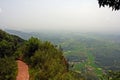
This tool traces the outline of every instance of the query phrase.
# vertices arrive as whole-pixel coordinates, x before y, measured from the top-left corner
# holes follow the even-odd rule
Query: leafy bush
[[[0,58],[0,80],[16,80],[16,75],[17,71],[16,73],[17,69],[17,65],[14,59],[15,58],[4,57],[6,58]]]
[[[0,80],[16,80],[17,67],[15,58],[15,56],[16,58],[15,53],[17,49],[21,44],[22,43],[25,41],[17,36],[13,35],[11,35],[1,30],[0,31]]]

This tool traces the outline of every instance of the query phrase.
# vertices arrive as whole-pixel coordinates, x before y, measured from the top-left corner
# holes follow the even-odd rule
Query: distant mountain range
[[[33,34],[25,32],[15,30],[5,29],[5,31],[11,34],[20,36],[21,38],[26,39],[26,40],[30,38]]]

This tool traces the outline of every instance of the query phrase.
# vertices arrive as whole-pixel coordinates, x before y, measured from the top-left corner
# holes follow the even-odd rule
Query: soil
[[[28,65],[27,64],[20,60],[17,60],[18,69],[18,73],[16,79],[17,80],[29,80],[29,78]]]

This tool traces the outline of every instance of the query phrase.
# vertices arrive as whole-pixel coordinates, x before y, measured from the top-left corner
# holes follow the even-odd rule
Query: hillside
[[[63,54],[66,58],[69,64],[69,70],[76,71],[74,72],[82,73],[82,74],[87,80],[91,79],[94,80],[101,79],[101,76],[102,78],[105,72],[105,74],[109,73],[109,70],[115,71],[115,72],[120,70],[120,41],[119,43],[120,39],[119,40],[120,35],[115,34],[109,35],[107,34],[91,33],[69,32],[50,32],[46,33],[43,31],[44,32],[33,33],[32,35],[41,39],[42,40],[46,40],[50,41],[55,44],[59,45],[61,49],[63,52]]]
[[[0,44],[1,43],[2,44],[0,48],[1,55],[0,64],[0,71],[1,71],[0,75],[0,80],[6,79],[7,80],[15,80],[16,78],[17,72],[17,68],[16,59],[21,60],[25,62],[29,67],[30,80],[80,80],[118,80],[120,79],[119,75],[120,71],[119,72],[120,67],[119,62],[119,50],[120,44],[118,41],[119,38],[117,38],[117,42],[116,43],[116,38],[104,35],[89,34],[83,33],[82,34],[76,33],[77,34],[70,33],[54,34],[54,32],[50,33],[51,34],[39,33],[33,33],[32,35],[36,36],[37,38],[31,37],[30,39],[26,40],[24,40],[14,35],[11,35],[1,30]],[[52,42],[44,41],[41,41],[43,40],[48,40]],[[9,72],[10,73],[12,74],[10,76]],[[37,39],[39,38],[42,40]]]
[[[65,56],[71,60],[71,58],[74,62],[74,59],[81,60],[81,59],[85,59],[87,58],[87,54],[85,53],[90,53],[94,56],[96,64],[97,64],[105,69],[118,70],[120,69],[119,60],[120,62],[120,48],[119,50],[120,44],[120,35],[118,34],[108,34],[92,33],[88,33],[72,32],[50,32],[46,33],[43,31],[39,32],[29,33],[33,35],[32,36],[39,38],[42,40],[46,40],[50,41],[56,45],[56,44],[61,46],[63,50]],[[16,33],[16,35],[20,35],[18,34]],[[15,34],[14,32],[13,34]],[[24,35],[26,35],[25,33]],[[114,64],[116,65],[113,65]]]
[[[18,70],[17,67],[16,60],[18,59],[24,61],[29,67],[30,80],[75,80],[82,79],[84,78],[80,77],[80,73],[78,77],[77,75],[79,74],[68,70],[68,64],[66,60],[63,55],[62,51],[59,48],[59,47],[54,46],[54,45],[47,41],[42,41],[36,38],[31,37],[30,39],[26,41],[22,39],[17,36],[13,35],[11,35],[1,30],[0,31],[0,45],[1,43],[0,51],[1,49],[0,58],[1,56],[0,61],[0,80],[15,80],[17,75]]]
[[[16,76],[17,72],[16,74],[17,69],[17,65],[15,59],[15,55],[14,54],[17,49],[24,41],[24,40],[17,36],[13,35],[11,35],[1,30],[0,31],[0,80],[15,80]]]

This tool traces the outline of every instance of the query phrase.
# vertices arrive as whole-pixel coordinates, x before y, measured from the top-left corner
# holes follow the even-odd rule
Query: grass
[[[87,58],[87,61],[82,62],[77,64],[74,64],[73,70],[76,71],[80,71],[84,70],[88,67],[91,67],[92,68],[94,73],[95,73],[98,78],[102,77],[103,73],[102,68],[101,68],[95,64],[95,60],[94,56],[90,53],[86,51],[86,54],[85,54]],[[68,53],[67,55],[69,55]]]

